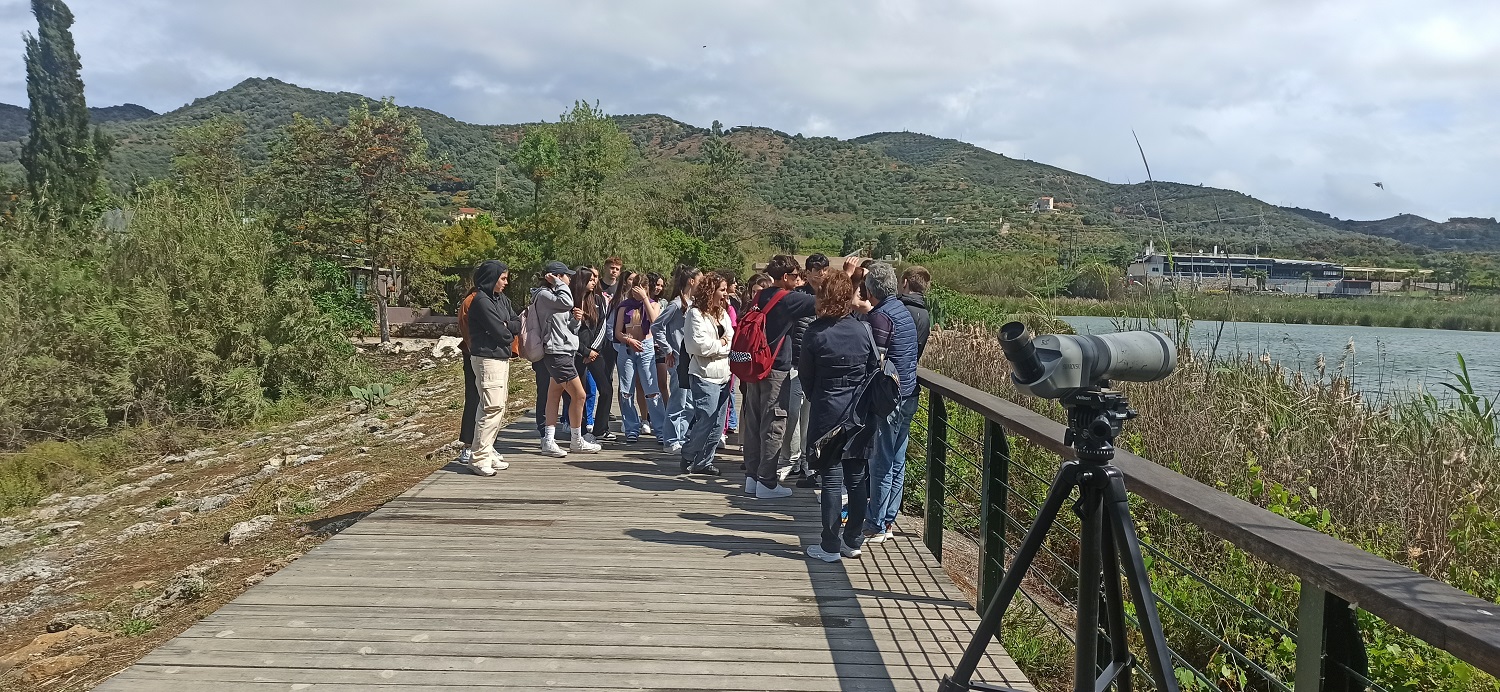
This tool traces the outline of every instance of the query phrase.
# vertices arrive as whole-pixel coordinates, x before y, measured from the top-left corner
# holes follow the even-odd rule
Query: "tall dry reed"
[[[1500,456],[1493,425],[1474,420],[1476,413],[1416,396],[1375,407],[1364,402],[1335,367],[1316,383],[1263,358],[1218,363],[1184,352],[1175,375],[1155,383],[1120,383],[1141,416],[1127,424],[1121,446],[1190,477],[1489,600],[1500,599]],[[1159,594],[1251,655],[1274,674],[1290,674],[1293,650],[1278,629],[1245,621],[1244,614],[1209,596],[1187,570],[1203,575],[1241,600],[1289,625],[1295,620],[1297,581],[1158,508],[1137,500],[1137,518],[1146,541],[1185,565],[1186,570],[1158,564],[1153,570]],[[1500,683],[1447,656],[1425,652],[1421,643],[1365,615],[1373,671],[1390,680],[1418,681],[1414,687],[1393,683],[1390,689],[1498,690]],[[1021,396],[1010,383],[1008,367],[989,328],[959,327],[935,331],[923,365],[1061,420],[1063,410],[1054,402]],[[1246,668],[1209,638],[1178,634],[1172,644],[1209,670]],[[1253,676],[1224,675],[1211,683],[1225,689],[1258,689]],[[1016,457],[1037,463],[1041,455],[1019,443]],[[1042,485],[1017,483],[1019,493],[1039,493]],[[1067,582],[1065,569],[1053,570],[1054,581]],[[1053,549],[1065,559],[1070,551],[1066,546]],[[962,481],[949,494],[966,492]],[[1049,475],[1054,468],[1033,469]]]

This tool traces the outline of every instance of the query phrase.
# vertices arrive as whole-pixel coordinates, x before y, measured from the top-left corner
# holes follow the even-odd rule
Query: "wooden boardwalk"
[[[608,446],[604,453],[556,459],[509,453],[511,468],[490,479],[467,474],[451,464],[94,689],[109,692],[281,690],[560,689],[930,691],[956,662],[978,616],[921,544],[908,536],[867,549],[863,558],[831,564],[806,559],[801,550],[820,533],[816,496],[810,489],[784,500],[758,501],[743,494],[737,457],[722,457],[723,479],[678,476],[676,463],[644,441],[634,447]],[[1031,688],[996,642],[980,679]],[[528,425],[505,430],[509,449],[534,451],[535,438]]]

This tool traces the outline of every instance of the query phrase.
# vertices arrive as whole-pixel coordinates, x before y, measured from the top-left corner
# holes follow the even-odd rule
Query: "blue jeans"
[[[904,477],[911,422],[921,397],[913,396],[902,400],[896,409],[877,425],[869,467],[870,500],[866,516],[866,531],[884,531],[887,525],[893,523],[900,509],[904,487]]]
[[[726,395],[730,388],[728,383],[712,383],[698,377],[690,375],[692,421],[689,426],[688,436],[681,453],[682,463],[692,468],[702,468],[712,463],[721,439],[721,424],[730,398]]]
[[[585,432],[594,425],[595,414],[598,390],[591,373],[580,369],[586,393],[585,410]],[[566,392],[563,396],[563,402],[560,417],[560,424],[569,425],[569,411],[571,407],[571,398]]]
[[[654,356],[653,341],[648,338],[643,341],[643,351],[637,354],[624,344],[615,344],[618,355],[618,390],[623,422],[623,429],[627,437],[638,437],[641,431],[641,420],[634,394],[635,383],[638,377],[647,402],[649,421],[655,431],[665,431],[669,428],[666,409],[659,391]],[[667,433],[658,432],[663,438]]]
[[[732,377],[730,385],[726,385],[728,388],[728,404],[727,423],[726,428],[737,430],[739,426],[738,416],[735,407],[735,398],[732,384],[734,380]]]
[[[691,392],[686,383],[680,382],[679,369],[671,366],[668,370],[670,380],[666,407],[668,426],[664,432],[665,436],[662,440],[663,445],[686,444],[689,426],[694,413],[691,403]],[[687,357],[684,353],[678,357]]]

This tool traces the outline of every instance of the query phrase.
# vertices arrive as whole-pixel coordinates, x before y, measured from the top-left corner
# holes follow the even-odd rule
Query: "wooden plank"
[[[645,646],[660,648],[732,649],[746,657],[774,657],[787,650],[801,651],[811,656],[834,650],[868,651],[872,641],[880,648],[958,651],[963,643],[946,633],[911,628],[845,633],[830,629],[742,626],[699,631],[683,637],[683,628],[675,624],[654,627],[638,622],[627,628],[614,626],[580,629],[575,622],[541,632],[531,628],[473,629],[403,629],[379,626],[363,619],[332,621],[325,627],[244,624],[254,617],[239,618],[234,629],[189,631],[168,644],[211,648],[250,646],[263,651],[309,650],[307,642],[329,647],[392,644],[461,644],[481,650],[487,646],[506,647],[505,651],[520,656],[534,655],[555,656],[559,646],[599,648]],[[427,635],[421,642],[412,642],[413,637]]]
[[[907,536],[868,549],[863,559],[831,564],[808,560],[801,551],[819,534],[817,496],[808,491],[770,503],[743,496],[736,478],[701,480],[676,475],[676,459],[631,450],[588,461],[507,454],[513,468],[495,479],[440,471],[210,615],[97,689],[113,692],[172,689],[255,690],[550,689],[765,690],[929,690],[959,659],[978,616],[936,561]],[[982,678],[1030,689],[998,644],[980,669]]]
[[[811,668],[806,675],[795,669],[781,674],[775,664],[762,664],[760,675],[728,675],[719,672],[685,673],[666,672],[659,666],[636,672],[603,672],[542,671],[508,672],[501,676],[489,671],[375,668],[288,668],[232,664],[199,666],[141,663],[115,679],[147,679],[174,686],[170,689],[194,689],[192,683],[211,683],[216,691],[219,683],[236,683],[246,681],[280,683],[286,690],[288,685],[309,684],[321,691],[323,684],[399,684],[416,687],[461,687],[469,689],[489,689],[512,687],[549,687],[555,689],[586,689],[591,688],[709,690],[722,689],[727,685],[746,690],[826,691],[832,688],[850,692],[882,692],[898,689],[893,683],[904,680],[931,688],[935,685],[924,673],[913,674],[900,667],[838,666],[830,673]],[[911,685],[902,689],[921,689]]]
[[[1313,583],[1319,587],[1493,675],[1500,676],[1500,608],[1491,603],[1198,482],[1124,450],[1116,452],[1115,463],[1126,476],[1129,490],[1254,556]],[[1063,442],[1065,426],[1035,412],[926,369],[919,369],[919,383],[1003,426],[1006,431],[1070,459],[1074,455]]]

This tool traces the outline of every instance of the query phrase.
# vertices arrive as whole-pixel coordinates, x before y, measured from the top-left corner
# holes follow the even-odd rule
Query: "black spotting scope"
[[[1057,399],[1094,387],[1103,386],[1110,380],[1143,382],[1159,380],[1172,373],[1176,366],[1176,347],[1164,333],[1153,331],[1133,331],[1102,335],[1062,335],[1052,334],[1036,336],[1021,322],[1010,322],[1001,327],[998,338],[1003,352],[1014,368],[1012,381],[1020,391],[1038,397]]]

